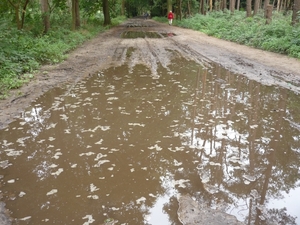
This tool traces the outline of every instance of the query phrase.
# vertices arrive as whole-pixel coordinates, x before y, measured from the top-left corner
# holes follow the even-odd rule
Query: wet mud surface
[[[12,91],[11,95],[8,99],[0,101],[0,128],[4,127],[23,111],[36,98],[50,89],[68,83],[75,83],[84,77],[111,66],[115,66],[127,63],[132,67],[136,64],[143,64],[152,69],[153,75],[156,75],[157,66],[160,65],[167,68],[173,55],[178,54],[187,59],[203,64],[207,61],[213,61],[234,72],[245,75],[250,79],[268,85],[276,85],[290,89],[299,93],[300,79],[300,61],[289,57],[243,46],[233,43],[210,37],[202,33],[155,22],[151,20],[132,19],[119,26],[112,29],[87,42],[71,53],[66,61],[58,65],[48,66],[44,66],[33,81],[19,90]],[[136,39],[123,39],[122,34],[129,32],[141,32],[158,33],[166,38]],[[124,61],[126,53],[130,55],[133,48],[136,53],[130,57],[128,62]]]
[[[299,90],[297,84],[299,77],[299,62],[280,55],[271,54],[211,38],[199,33],[156,23],[150,20],[129,20],[128,22],[101,35],[72,53],[67,61],[59,65],[44,67],[42,72],[33,83],[23,88],[24,96],[14,96],[1,104],[0,157],[0,176],[1,198],[9,212],[14,224],[143,224],[194,224],[188,219],[202,217],[202,222],[216,224],[225,221],[235,224],[300,224],[298,197],[300,193],[300,143]],[[151,34],[151,37],[135,38],[135,35]],[[130,38],[121,35],[130,31]]]

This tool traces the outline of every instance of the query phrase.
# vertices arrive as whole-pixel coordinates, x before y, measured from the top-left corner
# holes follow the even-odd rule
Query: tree
[[[292,24],[295,24],[299,22],[300,5],[300,0],[294,0],[293,12],[292,17]]]
[[[235,5],[236,1],[234,0],[230,0],[229,4],[231,5],[229,6],[230,8],[231,13],[233,14],[235,9]]]
[[[167,12],[172,11],[172,0],[167,0]]]
[[[25,18],[25,14],[27,6],[30,0],[7,0],[8,2],[13,8],[15,12],[15,18],[17,26],[17,29],[21,30],[22,29],[23,29]]]
[[[261,0],[255,0],[254,3],[253,17],[255,15],[257,15],[259,7],[260,1]]]
[[[125,14],[125,0],[121,0],[121,15],[124,16]]]
[[[252,8],[251,1],[252,0],[246,0],[246,17],[250,17],[251,15]]]
[[[72,29],[74,30],[79,28],[80,26],[80,19],[79,4],[79,0],[72,0]]]
[[[48,0],[40,0],[41,7],[42,17],[44,25],[44,33],[47,33],[49,31],[50,27],[50,14],[49,16],[50,12],[49,11]]]
[[[103,0],[103,4],[102,8],[103,6],[104,21],[104,26],[112,24],[111,23],[111,22],[109,10],[109,0]]]
[[[199,9],[201,12],[201,14],[206,15],[206,10],[205,6],[206,4],[206,0],[200,0],[200,5]]]

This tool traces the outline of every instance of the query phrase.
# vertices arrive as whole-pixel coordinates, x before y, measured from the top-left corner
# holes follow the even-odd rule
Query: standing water
[[[179,195],[188,194],[195,200],[204,204],[209,208],[218,209],[235,216],[241,221],[247,224],[270,224],[274,222],[285,224],[300,224],[299,198],[300,194],[300,131],[299,96],[286,89],[261,85],[242,76],[231,73],[216,65],[209,69],[204,69],[195,63],[181,59],[173,63],[170,71],[160,68],[159,73],[160,77],[153,78],[150,71],[139,65],[130,72],[126,66],[111,68],[64,89],[54,89],[37,100],[18,119],[5,129],[0,131],[0,183],[2,199],[15,219],[14,224],[28,224],[32,225],[51,224],[100,224],[113,220],[118,224],[128,224],[132,225],[151,224],[156,225],[181,224],[177,217],[178,203],[177,199]]]

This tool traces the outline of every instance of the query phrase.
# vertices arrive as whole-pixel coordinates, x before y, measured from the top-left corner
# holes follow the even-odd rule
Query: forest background
[[[131,17],[142,16],[147,12],[154,20],[167,23],[166,15],[171,9],[175,15],[174,25],[196,30],[203,32],[209,35],[261,49],[288,55],[292,57],[300,59],[300,0],[187,0],[0,0],[0,100],[7,97],[10,89],[16,89],[33,79],[35,73],[41,65],[58,63],[65,59],[70,51],[80,45],[85,41]]]

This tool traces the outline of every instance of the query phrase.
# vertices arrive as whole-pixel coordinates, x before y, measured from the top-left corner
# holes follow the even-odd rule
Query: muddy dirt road
[[[20,116],[22,111],[33,101],[48,90],[58,86],[63,86],[69,90],[73,88],[73,90],[66,98],[72,98],[77,95],[79,99],[74,99],[74,104],[70,104],[73,100],[69,99],[69,105],[76,108],[78,103],[83,102],[82,106],[86,106],[84,101],[91,101],[92,98],[81,99],[80,94],[90,92],[86,90],[92,87],[91,94],[99,94],[99,97],[95,97],[95,102],[89,104],[95,108],[89,109],[94,111],[102,117],[94,117],[89,127],[82,127],[82,133],[90,132],[94,132],[99,128],[104,132],[110,129],[110,125],[117,118],[121,123],[114,126],[118,135],[119,129],[123,124],[122,122],[126,121],[125,117],[131,115],[127,110],[136,109],[137,105],[133,104],[141,96],[135,96],[127,101],[128,105],[122,97],[127,93],[135,94],[134,90],[140,90],[145,91],[145,96],[149,96],[151,101],[143,101],[154,106],[152,100],[151,90],[156,93],[162,93],[172,96],[174,92],[167,89],[164,89],[158,92],[158,87],[164,87],[166,81],[162,78],[166,78],[160,71],[165,70],[170,75],[176,71],[178,72],[182,67],[179,65],[184,65],[192,62],[198,66],[198,64],[208,68],[209,72],[207,84],[213,83],[214,77],[212,76],[214,69],[209,68],[213,66],[220,68],[216,63],[235,73],[242,74],[248,78],[259,82],[265,85],[274,85],[282,87],[286,89],[282,89],[284,93],[285,99],[288,94],[284,92],[289,89],[297,93],[300,92],[299,84],[300,80],[300,61],[283,56],[254,49],[209,37],[201,33],[164,24],[157,23],[151,20],[133,19],[127,21],[123,24],[108,31],[100,35],[96,38],[86,43],[76,50],[72,52],[66,61],[58,65],[48,66],[44,66],[37,75],[35,79],[23,88],[12,93],[11,97],[5,100],[0,102],[0,129],[4,127],[12,121],[16,117]],[[202,221],[216,221],[211,224],[222,224],[226,218],[227,221],[231,221],[230,224],[240,224],[235,217],[219,213],[220,223],[217,223],[216,218],[216,212],[204,206],[198,205],[186,196],[179,199],[179,210],[175,207],[179,218],[177,218],[184,224],[190,224],[187,222],[182,222],[185,219],[190,219],[199,218],[199,216],[202,212]],[[23,137],[22,131],[24,127],[13,127],[10,134],[10,128],[5,129],[8,130],[3,133],[3,146],[6,147],[7,157],[10,157],[14,154],[22,154],[23,150],[13,153],[13,147],[7,147],[14,144],[16,138],[20,136],[17,142],[23,143],[23,141],[29,137]],[[128,68],[133,71],[136,66],[142,64],[147,67],[150,72],[151,76],[148,77],[142,74],[144,80],[149,79],[143,83],[154,86],[150,87],[143,86],[141,87],[132,83],[130,79],[120,75],[122,71]],[[61,127],[57,128],[57,132],[47,131],[54,126],[51,122],[40,136],[45,136],[50,143],[45,143],[45,148],[48,155],[52,151],[47,148],[55,145],[52,142],[56,139],[52,136],[56,135],[63,131],[66,131],[62,136],[71,132],[67,126],[65,130]],[[124,106],[118,105],[117,112],[122,111],[115,117],[111,120],[107,121],[104,115],[110,115],[112,109],[110,105],[108,108],[103,107],[108,101],[104,97],[102,102],[100,96],[106,96],[104,95],[117,95],[108,97],[110,100],[109,104],[113,104],[112,100],[123,99],[123,100],[118,103],[124,103]],[[22,170],[25,171],[35,171],[35,168],[29,167],[35,164],[32,161],[19,157],[17,161],[10,163],[12,159],[1,161],[0,166],[4,169],[13,165],[19,165],[11,168],[20,168],[21,162],[28,161],[29,166]],[[68,155],[69,151],[65,150],[64,153],[67,160],[73,159],[72,164],[69,174],[73,175],[77,172],[73,172],[76,166],[75,162],[82,163],[82,156],[88,156],[94,152],[80,153],[78,159],[71,158],[79,154],[72,154]],[[23,175],[17,175],[13,170],[10,170],[11,174],[7,172],[10,176],[6,176],[5,179],[8,180],[4,184],[12,185],[15,181],[15,176],[17,182],[27,181],[29,176],[26,172],[24,176],[27,179],[22,179]],[[154,142],[149,139],[150,141],[141,148],[141,158],[146,159],[143,148],[154,150],[155,148],[159,153],[161,149],[157,144],[161,142],[160,137],[155,137],[156,144],[153,145]],[[158,103],[158,111],[151,112],[150,115],[145,117],[146,121],[157,113],[161,115],[161,111],[170,106],[172,109],[174,102],[168,100],[162,108]],[[205,174],[200,174],[203,182],[203,188],[211,194],[216,192],[213,186],[208,184],[208,179],[206,179]],[[87,80],[91,81],[95,76],[91,75],[96,74],[101,75],[106,70],[104,78],[111,78],[112,80],[104,81],[106,80],[101,78],[95,83],[90,83],[84,86]],[[128,123],[131,126],[138,126],[143,127],[146,125],[139,123],[131,123],[136,120],[136,116],[143,111],[138,109],[132,114],[132,121]],[[115,81],[122,82],[122,88],[128,88],[121,93],[118,93],[119,88],[114,89],[110,84]],[[38,139],[32,138],[32,146],[25,146],[30,149],[44,149],[40,145],[36,147],[36,143],[42,144],[44,140],[36,141]],[[88,135],[86,140],[88,144],[93,143],[97,146],[102,143],[102,140],[92,140],[95,135]],[[2,220],[7,220],[4,206],[0,201],[0,225]],[[214,103],[223,98],[216,96],[217,91],[212,93],[207,93],[210,95],[208,99],[213,99],[210,101]],[[100,120],[103,118],[108,126],[100,126],[94,127],[94,119]],[[183,72],[178,77],[186,81],[193,82],[192,77],[184,78],[188,73],[187,70],[182,70]],[[68,166],[64,166],[52,174],[51,172],[51,176],[58,175],[65,169],[64,174],[68,174]],[[175,139],[171,141],[171,156],[176,151],[181,151],[181,148],[173,148],[173,142],[179,134],[174,135]],[[68,116],[60,113],[57,117],[53,117],[55,121],[58,120],[67,120]],[[273,102],[271,97],[265,102],[262,101],[262,106],[264,106],[266,102],[271,105],[278,105],[278,101]],[[36,160],[39,168],[40,159],[30,152],[29,158]],[[181,154],[177,152],[176,157],[181,160],[185,159],[187,154],[183,153]],[[9,198],[13,199],[15,195],[10,195],[11,187],[7,186],[6,194]],[[166,161],[174,162],[175,167],[181,165],[179,162],[171,157]],[[105,156],[101,154],[94,159],[100,160],[98,164],[105,162],[109,162],[109,160],[101,160],[99,159]],[[274,116],[270,119],[276,121],[283,118],[282,114],[275,114],[279,117]],[[257,93],[254,93],[255,96],[264,95],[263,89],[256,89]],[[59,147],[56,151],[69,148],[71,142],[66,142],[66,146]],[[59,186],[66,182],[59,182],[55,188],[59,187],[60,192],[64,193],[64,187]],[[247,176],[246,185],[255,180],[252,176]],[[62,154],[61,152],[56,152],[54,156],[50,158],[49,163],[53,159],[59,159],[57,153]],[[286,119],[288,122],[285,129],[291,131],[290,127],[292,122]],[[180,104],[192,105],[190,101],[184,100]],[[115,160],[117,153],[109,152],[112,156],[111,160]],[[197,173],[196,183],[195,187],[199,188],[199,177]],[[258,126],[256,119],[250,128],[252,129]],[[161,77],[161,83],[152,82],[154,79]],[[119,162],[108,168],[108,171],[113,170],[115,166],[120,164]],[[52,108],[59,111],[59,108],[55,107],[58,100],[61,101],[59,97]],[[194,161],[190,158],[186,158],[187,165]],[[154,128],[149,126],[146,130],[153,133]],[[75,125],[78,118],[76,113],[74,113],[75,116],[73,121]],[[80,148],[80,144],[74,144],[78,151],[82,151]],[[108,143],[114,143],[111,138],[111,136],[107,137]],[[42,162],[44,159],[45,151],[41,150]],[[92,183],[90,187],[92,193],[96,188]],[[120,77],[114,75],[118,69],[115,68],[119,68]],[[35,190],[29,186],[28,189],[28,196],[30,196],[30,191]],[[182,93],[187,93],[188,97],[193,96],[184,89]],[[156,162],[154,168],[158,168],[162,165]],[[203,124],[207,127],[206,121],[210,120],[205,117]],[[127,155],[136,154],[136,151],[129,153],[125,151]],[[82,83],[79,88],[74,88],[75,84],[79,84]],[[244,113],[249,115],[254,112],[252,110]],[[279,129],[271,127],[267,130],[279,130]],[[139,143],[140,139],[136,141],[133,137],[133,143]],[[253,109],[251,107],[243,109],[246,106],[242,106],[243,110]],[[19,199],[26,193],[20,192]],[[48,167],[55,168],[57,165],[52,164]],[[113,149],[117,151],[115,147],[111,146],[107,149]],[[136,169],[134,168],[130,168],[130,174]],[[173,83],[181,83],[176,80],[172,80]],[[46,99],[43,103],[48,104],[49,100]],[[80,175],[83,170],[79,168],[78,171]],[[102,196],[110,196],[106,193],[102,193]],[[193,216],[185,212],[194,212]],[[282,148],[283,149],[287,148],[291,145],[289,144]],[[22,134],[15,134],[14,132],[20,131]],[[92,77],[90,79],[81,79],[90,76]],[[60,140],[58,136],[58,145],[61,145]],[[180,123],[179,120],[172,120],[179,124]],[[170,128],[173,132],[172,128],[175,124],[171,124]],[[127,151],[133,146],[129,144]],[[22,185],[18,184],[19,187],[24,187],[27,185]],[[104,179],[104,175],[101,173],[101,179]],[[168,124],[160,126],[167,127],[170,125]],[[165,137],[169,138],[169,136],[162,135],[163,139]],[[45,196],[52,195],[51,191]],[[193,66],[191,70],[195,70],[196,66]],[[278,93],[278,89],[275,89],[274,93]],[[202,112],[203,108],[199,108],[199,112]],[[184,124],[186,118],[180,122]],[[132,127],[130,127],[128,131],[132,132]],[[217,164],[211,161],[211,165],[215,165]],[[116,170],[114,171],[123,171],[123,166],[122,169]],[[160,102],[159,98],[153,100]],[[287,143],[287,141],[280,140],[283,143]],[[30,182],[30,185],[37,183],[35,182]],[[78,111],[78,116],[83,113]],[[124,143],[119,144],[124,148]],[[164,155],[159,155],[158,160]],[[146,166],[140,171],[145,171]],[[194,171],[194,166],[189,170]],[[83,178],[78,179],[83,183]],[[200,210],[193,210],[193,208],[202,209]],[[243,113],[239,113],[239,117],[243,115]],[[130,161],[129,165],[132,167],[133,165]],[[77,152],[72,149],[71,153]],[[93,147],[89,144],[87,148]],[[84,189],[83,196],[87,190]],[[143,199],[140,197],[138,203]],[[111,188],[104,188],[105,191]],[[192,210],[185,210],[190,207]],[[224,92],[222,91],[220,86],[220,93]],[[102,95],[97,92],[102,91]],[[158,124],[152,122],[148,124]],[[44,186],[48,188],[48,183]],[[31,210],[28,214],[29,216],[32,212]],[[105,111],[100,112],[101,108]],[[74,111],[70,110],[71,115]],[[24,126],[23,122],[19,125]],[[138,163],[137,168],[141,167]],[[1,173],[0,178],[4,177]],[[145,178],[144,174],[140,177]],[[255,97],[254,102],[258,100]],[[89,124],[86,121],[84,125]],[[128,190],[133,190],[130,188],[125,189]],[[76,196],[79,196],[76,190]],[[261,111],[256,108],[257,112]],[[93,172],[98,171],[96,168]],[[67,178],[72,176],[66,175]],[[131,183],[126,181],[125,184]],[[27,134],[26,130],[23,134]],[[73,133],[77,136],[77,132]],[[240,120],[236,119],[237,123]],[[11,142],[7,140],[12,139]],[[110,187],[114,185],[107,185]],[[0,191],[0,198],[2,193]],[[23,217],[19,220],[25,219]],[[204,116],[199,114],[200,117]],[[98,82],[102,82],[100,85]],[[263,108],[263,110],[269,110]],[[34,132],[34,136],[37,134]],[[117,190],[115,193],[119,193]],[[197,191],[191,191],[195,193]],[[69,213],[65,213],[67,216]],[[157,215],[155,218],[159,218]],[[8,220],[7,224],[10,224]],[[135,197],[134,195],[131,200]],[[188,167],[186,169],[189,171]]]
[[[243,74],[249,78],[265,84],[282,86],[300,93],[300,61],[285,56],[251,48],[244,46],[210,37],[202,33],[155,22],[151,20],[133,19],[127,21],[123,24],[108,31],[89,41],[71,53],[66,61],[58,65],[48,66],[44,66],[36,76],[35,80],[25,86],[22,89],[14,91],[8,99],[0,101],[0,128],[2,128],[10,122],[24,110],[30,103],[33,100],[48,90],[56,86],[61,85],[67,82],[72,83],[77,81],[84,77],[106,68],[127,63],[132,68],[138,64],[143,64],[150,68],[153,76],[158,76],[156,71],[159,66],[168,68],[172,58],[179,55],[204,65],[208,62],[213,61],[220,64],[233,72]],[[125,38],[131,36],[142,35],[149,36],[145,38]]]

